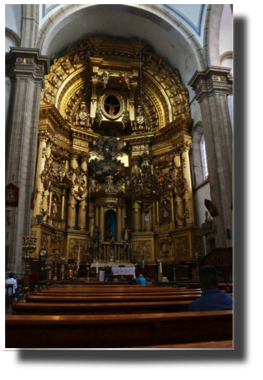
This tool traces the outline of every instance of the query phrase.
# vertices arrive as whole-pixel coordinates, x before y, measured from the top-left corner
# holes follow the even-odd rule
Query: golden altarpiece
[[[194,263],[195,253],[204,254],[203,241],[200,228],[196,226],[194,199],[192,187],[189,157],[192,121],[189,114],[188,91],[182,86],[178,70],[169,68],[162,57],[154,55],[148,46],[135,40],[118,40],[105,37],[91,37],[70,48],[64,56],[54,58],[50,73],[45,77],[45,86],[42,92],[39,123],[39,139],[36,170],[35,191],[36,197],[33,211],[32,234],[37,236],[37,252],[45,247],[51,260],[56,252],[66,261],[70,258],[81,264],[92,263],[141,263],[144,258],[145,265],[156,265],[160,259],[165,264],[175,264],[182,260]]]

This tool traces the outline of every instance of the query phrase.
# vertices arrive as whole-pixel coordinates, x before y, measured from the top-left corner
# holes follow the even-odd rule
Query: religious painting
[[[112,120],[116,120],[121,117],[125,110],[125,101],[123,97],[116,91],[109,91],[100,97],[99,102],[99,107],[106,118]]]
[[[105,99],[104,104],[104,108],[107,114],[111,116],[115,116],[119,113],[120,107],[120,103],[116,96],[109,96]]]

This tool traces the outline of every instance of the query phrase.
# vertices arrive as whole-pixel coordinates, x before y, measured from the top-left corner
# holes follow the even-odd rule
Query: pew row
[[[150,293],[146,291],[136,292],[108,292],[110,291],[101,292],[93,291],[95,292],[75,291],[66,291],[68,290],[60,291],[54,291],[50,292],[49,290],[43,290],[45,291],[40,291],[35,293],[36,295],[43,296],[53,296],[57,297],[64,296],[88,296],[86,297],[93,296],[99,297],[102,296],[149,296],[176,295],[180,296],[181,295],[197,295],[202,293],[201,290],[186,290],[178,292],[179,291],[171,292],[152,292]]]
[[[6,315],[6,332],[5,336],[6,348],[122,348],[195,343],[207,341],[219,341],[232,340],[232,311],[214,311],[212,312],[190,312],[168,313],[104,315],[58,315],[54,316],[46,315]]]
[[[83,295],[85,296],[72,295],[68,296],[59,294],[60,295],[30,295],[26,298],[28,302],[35,302],[66,303],[74,303],[81,302],[79,303],[100,302],[147,302],[156,301],[154,302],[163,301],[183,301],[194,300],[202,295],[199,293],[197,294],[191,294],[173,295],[175,294],[167,295],[168,294],[160,295],[118,295],[108,296],[100,295],[102,296],[92,295]]]
[[[28,302],[25,303],[19,302],[15,299],[12,305],[13,314],[24,315],[85,315],[108,314],[124,314],[147,313],[165,313],[187,311],[191,301],[187,301],[141,302],[119,302],[115,303],[111,302],[91,303],[50,303]]]
[[[146,349],[144,348],[151,349],[194,349],[198,348],[203,349],[233,349],[233,340],[226,340],[228,341],[223,341],[203,342],[198,343],[180,344],[164,345],[156,346],[140,347],[136,347],[136,349]]]

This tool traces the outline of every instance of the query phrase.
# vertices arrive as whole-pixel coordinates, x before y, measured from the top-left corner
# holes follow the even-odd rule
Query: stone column
[[[36,46],[38,33],[39,29],[39,4],[23,4],[22,7],[22,22],[21,20],[22,25],[21,29],[22,33],[21,40],[21,46],[25,46],[30,48],[34,48]]]
[[[186,181],[186,189],[183,196],[185,207],[185,217],[186,223],[187,225],[191,224],[195,224],[194,209],[194,204],[193,195],[192,184],[190,168],[189,151],[189,150],[191,146],[188,141],[184,141],[181,145],[183,150],[182,153],[183,167],[183,171],[184,177]]]
[[[30,206],[34,189],[36,161],[37,140],[40,100],[42,88],[44,87],[44,75],[49,72],[49,58],[46,56],[41,56],[38,49],[18,47],[11,47],[10,52],[6,54],[6,76],[10,78],[11,82],[11,86],[10,101],[8,109],[8,116],[6,126],[6,184],[13,183],[19,188],[19,203],[18,207],[14,208],[12,225],[10,227],[10,240],[8,262],[8,267],[16,273],[22,272],[22,262],[20,258],[22,250],[22,237],[31,234],[32,211]]]
[[[209,66],[203,70],[197,70],[188,83],[193,88],[196,93],[196,100],[199,102],[202,116],[202,120],[205,138],[211,196],[211,201],[218,211],[218,215],[213,218],[217,233],[215,237],[217,247],[221,247],[232,246],[232,239],[227,239],[227,229],[232,230],[232,212],[231,208],[232,200],[232,133],[231,122],[228,107],[227,96],[232,94],[232,75],[230,74],[231,68],[213,66]]]

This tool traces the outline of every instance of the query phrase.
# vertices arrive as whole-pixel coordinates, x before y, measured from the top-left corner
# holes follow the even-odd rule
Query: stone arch
[[[146,18],[149,18],[149,13],[151,18],[155,18],[156,23],[161,23],[163,28],[171,28],[177,31],[182,38],[185,44],[189,46],[189,49],[195,58],[196,64],[196,69],[204,68],[206,63],[203,54],[201,46],[193,34],[177,19],[175,14],[168,13],[156,5],[152,5],[142,5],[140,9],[145,12]],[[46,52],[51,41],[51,37],[52,31],[56,32],[62,28],[63,19],[65,21],[77,17],[76,12],[83,9],[98,6],[98,4],[93,5],[85,4],[69,4],[60,8],[46,21],[38,32],[37,47],[42,51]],[[133,13],[139,6],[135,4],[131,4],[127,5],[119,5],[122,7],[130,8],[130,12]],[[48,41],[49,37],[50,41]]]
[[[205,24],[204,44],[204,57],[206,61],[206,65],[220,66],[219,42],[220,28],[220,23],[223,10],[224,4],[215,4],[211,5],[208,5],[207,8]]]
[[[5,29],[5,36],[12,40],[14,42],[14,46],[19,47],[21,43],[21,39],[20,38],[17,34],[17,33],[7,27]]]

